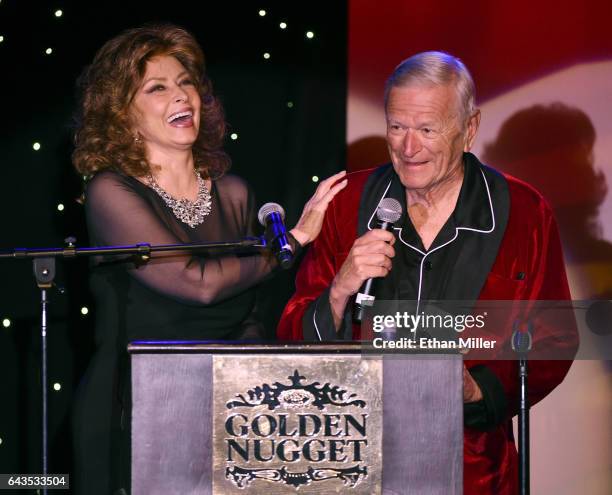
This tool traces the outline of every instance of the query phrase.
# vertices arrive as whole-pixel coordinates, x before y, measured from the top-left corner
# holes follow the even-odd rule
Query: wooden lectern
[[[132,494],[303,494],[381,494],[460,495],[462,491],[463,427],[462,362],[460,355],[364,355],[360,343],[280,344],[139,342],[130,344],[132,383]]]

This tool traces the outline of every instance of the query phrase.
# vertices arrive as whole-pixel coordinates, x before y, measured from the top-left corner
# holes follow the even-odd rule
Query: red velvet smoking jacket
[[[526,184],[509,176],[505,176],[510,202],[507,224],[491,269],[478,296],[479,300],[569,300],[570,296],[557,227],[550,208],[539,193]],[[310,304],[327,289],[346,258],[358,233],[358,214],[360,201],[367,179],[378,169],[371,169],[349,174],[347,187],[341,191],[329,206],[321,233],[305,255],[296,278],[296,292],[285,307],[278,329],[278,338],[286,340],[303,340],[302,319]],[[468,369],[480,364],[487,366],[501,382],[508,402],[506,418],[492,430],[482,432],[465,426],[464,433],[464,495],[478,494],[513,495],[518,493],[518,458],[513,436],[511,418],[518,412],[518,376],[517,361],[504,360],[471,361],[465,360]],[[565,376],[572,361],[530,361],[529,378],[529,395],[530,405],[537,403],[556,387]],[[547,339],[546,329],[538,328],[534,335],[534,348],[538,339]],[[572,349],[578,344],[574,333],[563,345]],[[358,327],[353,327],[353,339],[360,339]],[[516,274],[518,269],[526,275],[518,281]],[[505,330],[507,337],[513,330]]]

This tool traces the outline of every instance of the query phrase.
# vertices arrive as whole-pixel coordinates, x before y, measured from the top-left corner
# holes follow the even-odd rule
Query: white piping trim
[[[375,215],[378,208],[378,206],[382,200],[383,199],[385,198],[388,191],[391,185],[392,181],[393,180],[390,180],[386,188],[378,202],[375,209],[374,209],[370,218],[367,225],[368,230],[372,230],[371,226],[370,225],[372,220]]]
[[[403,228],[401,227],[395,228],[393,229],[399,231],[398,237],[403,244],[407,246],[421,254],[422,255],[426,257],[427,253],[410,244],[402,238]]]
[[[371,223],[381,201],[385,198],[388,191],[391,185],[392,181],[389,181],[389,183],[384,191],[371,215],[367,225],[368,230],[372,230]],[[426,253],[408,243],[401,238],[402,232],[402,227],[393,227],[393,231],[398,231],[398,236],[403,243],[414,250],[423,255],[427,254]]]
[[[315,308],[313,312],[313,322],[319,341],[322,341],[322,338],[318,328],[318,326],[316,322],[316,313],[318,305],[318,299],[315,305]]]
[[[472,231],[482,233],[492,233],[496,226],[496,222],[494,208],[492,202],[489,186],[483,171],[480,169],[487,192],[492,219],[492,225],[490,229],[486,230],[473,229],[468,227],[458,227],[457,230],[461,230]]]

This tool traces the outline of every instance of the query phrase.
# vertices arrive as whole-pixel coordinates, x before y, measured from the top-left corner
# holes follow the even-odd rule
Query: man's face
[[[412,190],[428,191],[461,171],[462,153],[469,150],[473,142],[479,122],[479,113],[473,114],[464,129],[462,124],[456,92],[453,86],[414,85],[403,87],[393,87],[389,93],[386,111],[388,148],[394,168],[405,188]]]

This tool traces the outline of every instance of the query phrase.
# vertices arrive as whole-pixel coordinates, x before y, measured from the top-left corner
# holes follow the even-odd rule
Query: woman
[[[78,173],[92,178],[87,185],[85,207],[91,242],[96,245],[169,244],[239,239],[253,234],[256,203],[246,183],[237,177],[225,174],[230,160],[221,148],[225,130],[223,111],[204,72],[203,53],[194,38],[181,28],[167,25],[132,29],[105,43],[81,78],[83,95],[73,160]],[[253,316],[255,297],[253,288],[276,268],[275,259],[264,255],[209,257],[172,253],[154,257],[146,264],[136,264],[131,260],[98,260],[92,275],[92,289],[97,302],[96,323],[96,352],[81,386],[75,409],[76,492],[90,494],[129,493],[129,380],[126,344],[135,339],[234,339],[257,335],[258,325]],[[307,245],[318,235],[327,204],[346,184],[342,172],[321,183],[291,234],[293,244]]]

